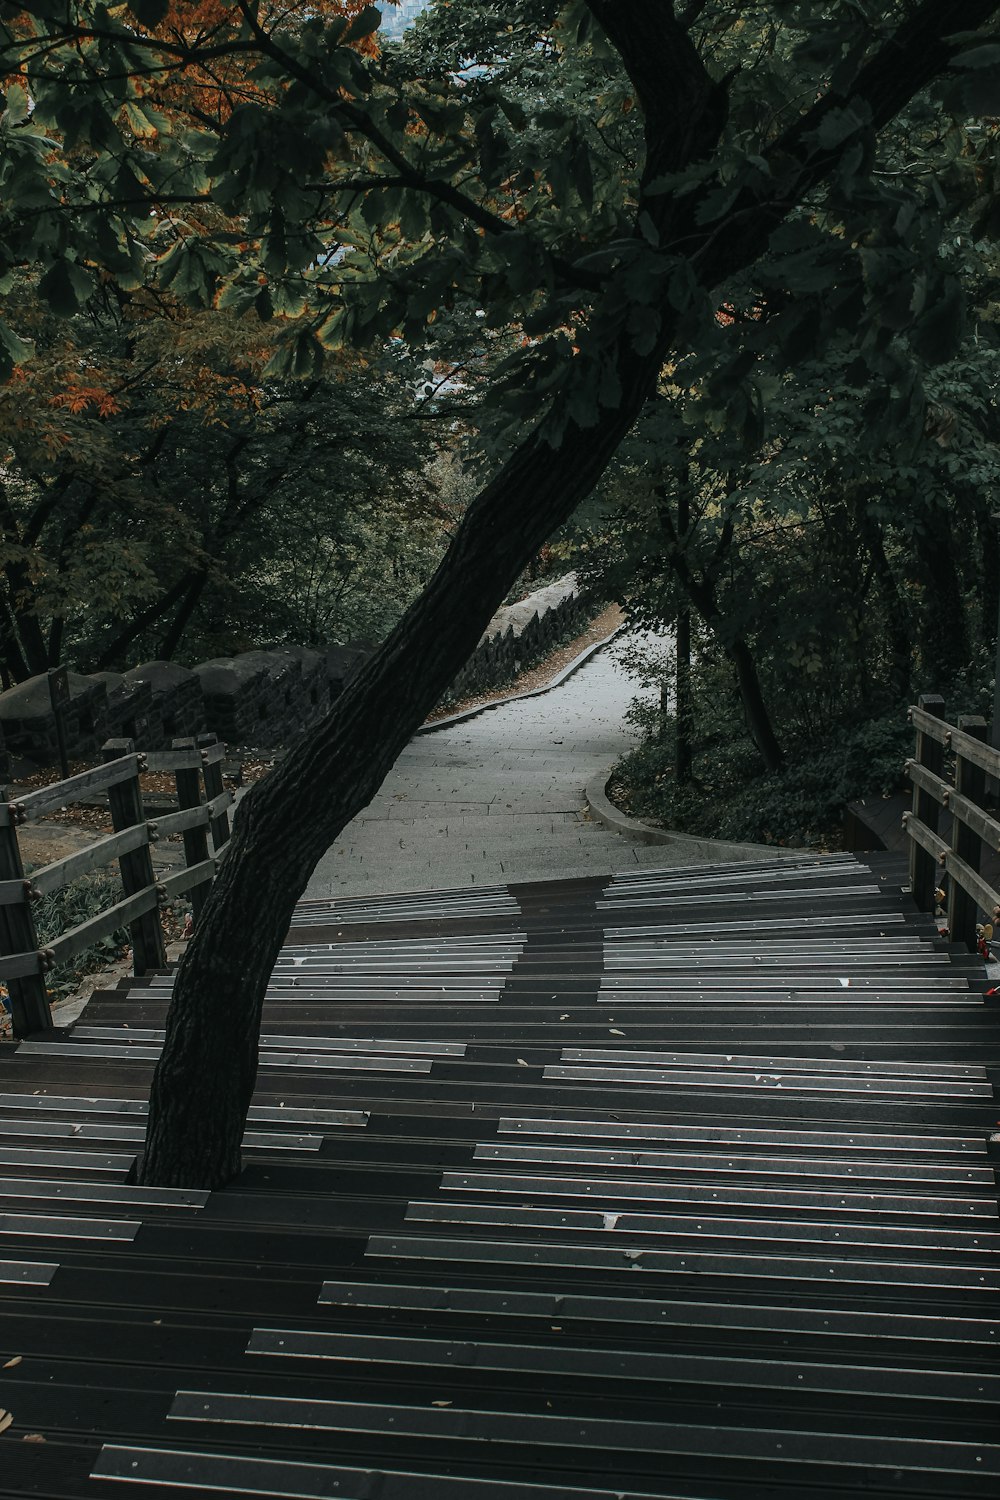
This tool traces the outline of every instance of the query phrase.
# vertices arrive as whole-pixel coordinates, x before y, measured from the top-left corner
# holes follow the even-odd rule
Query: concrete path
[[[657,868],[726,858],[748,858],[747,848],[679,838],[676,845],[647,845],[608,830],[587,815],[584,788],[637,739],[623,718],[639,687],[620,664],[615,641],[594,656],[562,685],[544,694],[487,710],[460,724],[415,738],[403,753],[375,800],[351,823],[315,870],[305,896],[313,898],[503,884],[515,881],[600,875],[640,866]]]

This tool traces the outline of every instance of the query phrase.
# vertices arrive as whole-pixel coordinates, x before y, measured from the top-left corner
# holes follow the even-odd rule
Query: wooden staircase
[[[1000,1223],[988,1138],[994,1126],[998,1025],[981,962],[949,948],[907,898],[902,865],[891,857],[793,856],[775,863],[643,872],[615,878],[302,905],[271,982],[242,1180],[220,1194],[171,1193],[127,1186],[172,980],[166,973],[97,996],[75,1030],[1,1051],[0,1404],[15,1420],[0,1438],[0,1491],[4,1496],[109,1497],[196,1492],[348,1500],[752,1500],[859,1495],[989,1498],[1000,1494]]]

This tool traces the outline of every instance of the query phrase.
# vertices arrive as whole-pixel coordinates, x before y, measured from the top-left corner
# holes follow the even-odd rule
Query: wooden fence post
[[[202,806],[201,775],[197,766],[187,769],[176,769],[175,776],[179,809],[197,808]],[[183,839],[186,865],[190,868],[209,859],[208,832],[207,824],[183,831]],[[212,882],[210,876],[208,880],[190,888],[188,893],[191,901],[194,921],[198,920]],[[171,741],[172,750],[190,750],[197,756],[197,746],[194,738],[176,738]]]
[[[0,803],[0,881],[23,881],[24,893],[22,900],[0,906],[0,951],[9,955],[38,952],[39,944],[28,895],[29,882],[25,878],[16,832],[16,816],[9,805]],[[52,1027],[52,1017],[43,973],[40,967],[38,972],[6,981],[11,1006],[14,1035],[21,1038]]]
[[[151,970],[165,968],[167,962],[162,928],[158,907],[128,923],[133,951],[133,971],[137,977]],[[118,832],[147,821],[143,804],[137,769],[136,775],[107,789],[114,831]],[[157,884],[148,843],[139,849],[118,857],[124,894],[129,896]],[[103,746],[105,763],[136,752],[132,739],[111,739]]]
[[[953,879],[950,883],[948,914],[951,940],[964,942],[972,952],[977,948],[977,902]],[[958,754],[956,762],[955,791],[981,808],[985,798],[986,771]],[[955,816],[951,842],[956,854],[969,865],[977,875],[980,870],[982,838]],[[987,743],[988,727],[985,719],[978,716],[963,716],[958,719],[958,728],[982,743]]]
[[[934,893],[938,883],[937,865],[931,854],[911,840],[910,847],[910,886],[915,903],[920,910],[933,911],[935,906]],[[940,777],[944,767],[944,747],[929,736],[918,730],[916,738],[915,761],[934,775]],[[938,829],[938,804],[932,794],[914,785],[912,812],[930,831],[936,833]],[[945,704],[942,696],[925,694],[918,697],[918,706],[927,713],[943,720]]]
[[[224,790],[221,758],[211,763],[203,762],[203,775],[206,795],[209,802],[221,794]],[[214,852],[218,854],[222,847],[228,842],[230,835],[230,827],[228,813],[224,810],[210,822]],[[202,750],[213,747],[219,743],[217,735],[206,733],[197,736],[197,747]]]

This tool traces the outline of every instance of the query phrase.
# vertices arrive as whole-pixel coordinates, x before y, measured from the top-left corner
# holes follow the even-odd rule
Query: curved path
[[[463,722],[414,738],[373,801],[348,827],[315,869],[305,897],[315,898],[503,884],[516,881],[600,875],[637,866],[652,867],[750,857],[747,848],[679,838],[676,845],[647,845],[606,829],[588,816],[583,789],[638,738],[624,718],[639,686],[621,665],[614,640],[552,691],[493,707]]]

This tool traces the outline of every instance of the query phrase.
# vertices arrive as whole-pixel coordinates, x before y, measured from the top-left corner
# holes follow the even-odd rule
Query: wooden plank
[[[174,772],[178,770],[200,770],[202,766],[200,752],[194,748],[190,749],[148,752],[144,755],[148,771],[163,772]]]
[[[43,895],[64,888],[74,880],[86,875],[119,858],[121,854],[131,852],[145,846],[149,840],[147,824],[142,823],[97,841],[90,847],[36,870],[31,877],[31,882]]]
[[[136,774],[138,757],[134,754],[127,754],[101,766],[19,797],[14,805],[19,811],[23,808],[25,821],[34,821],[50,811],[75,803],[91,792],[120,784]]]
[[[936,742],[946,747],[950,744],[952,729],[944,720],[913,704],[908,711],[908,718],[914,728]]]
[[[187,890],[212,880],[216,872],[216,860],[211,857],[197,864],[180,870],[169,876],[162,879],[159,883],[169,896],[180,894]]]
[[[201,770],[207,765],[214,765],[222,761],[225,751],[225,745],[219,741],[205,746],[144,753],[147,770],[154,771]]]
[[[206,804],[211,819],[214,820],[227,812],[229,808],[233,805],[234,799],[233,793],[226,789],[212,798]]]
[[[977,951],[977,901],[952,874],[953,887],[948,902],[949,929],[952,940],[964,943],[970,951]],[[956,757],[955,779],[956,787],[955,796],[977,810],[985,799],[986,773],[960,751]],[[983,843],[979,833],[963,819],[958,819],[951,830],[955,855],[977,878],[980,873]],[[985,719],[980,716],[961,716],[957,724],[960,736],[968,735],[978,745],[986,745],[988,729]]]
[[[951,731],[950,744],[952,751],[996,779],[1000,776],[1000,752],[961,729],[956,728]]]
[[[26,897],[24,869],[14,822],[10,820],[0,830],[0,880],[21,884],[21,900],[0,906],[0,951],[11,958],[6,968],[14,1035],[20,1038],[51,1025],[51,1013],[46,989],[37,958],[39,942],[30,903]]]
[[[959,793],[952,790],[949,794],[946,805],[953,816],[981,837],[993,849],[1000,852],[1000,823],[983,812],[981,808]]]
[[[950,851],[940,836],[927,827],[916,815],[908,811],[903,814],[903,825],[909,837],[936,860],[939,864]]]
[[[12,905],[25,901],[30,881],[23,879],[0,880],[0,906]]]
[[[211,814],[207,803],[197,807],[185,808],[178,812],[151,819],[150,823],[158,832],[161,837],[183,832],[200,827],[207,827]]]
[[[918,909],[933,912],[936,902],[935,892],[938,882],[938,875],[924,848],[916,840],[911,840],[909,847],[909,870],[912,895]],[[944,751],[936,729],[933,734],[918,727],[914,760],[936,780],[941,780],[944,769]],[[915,784],[911,812],[932,833],[938,829],[939,805],[936,795]],[[944,722],[944,700],[938,695],[922,694],[919,701],[918,715],[932,724],[949,728]]]
[[[947,850],[945,858],[945,866],[951,879],[959,884],[977,904],[990,920],[995,920],[997,912],[1000,907],[1000,894],[984,880],[953,850]]]
[[[227,790],[209,802],[203,803],[198,808],[185,808],[177,813],[167,814],[150,820],[151,825],[157,829],[161,837],[208,825],[212,821],[227,811],[232,804],[232,794]]]
[[[220,799],[225,795],[222,770],[222,758],[225,747],[218,739],[209,743],[207,735],[199,736],[198,742],[205,757],[203,772],[205,792],[213,807],[220,803]],[[213,848],[216,855],[227,844],[230,836],[228,809],[229,804],[225,802],[213,816],[211,826]]]
[[[200,769],[182,769],[175,772],[175,778],[178,802],[181,810],[195,810],[200,814],[208,811],[202,801],[202,775]],[[192,870],[204,865],[209,857],[209,843],[207,823],[199,821],[183,833],[185,865]],[[193,922],[197,923],[207,895],[206,881],[194,881],[184,888],[190,890]],[[178,738],[172,742],[172,748],[179,751],[197,748],[194,739],[186,740]],[[214,862],[207,883],[214,877]]]
[[[0,978],[4,983],[42,975],[41,955],[37,951],[0,956]],[[36,1025],[33,1029],[39,1029],[40,1024],[48,1024],[47,1017],[44,1022]]]
[[[947,806],[949,795],[953,789],[948,781],[932,772],[915,760],[908,758],[904,768],[906,775],[914,785],[930,793],[941,806]]]
[[[63,934],[49,945],[57,963],[67,961],[94,943],[158,908],[158,894],[156,886],[152,885],[132,895],[101,913]]]
[[[158,912],[143,906],[129,922],[133,957],[133,968],[136,975],[165,967],[166,959],[163,932]],[[138,773],[109,789],[109,805],[115,833],[147,822]],[[123,886],[127,897],[139,897],[156,884],[148,843],[136,850],[120,856],[119,864]],[[110,756],[117,750],[134,753],[134,744],[128,739],[107,741],[104,754]]]

